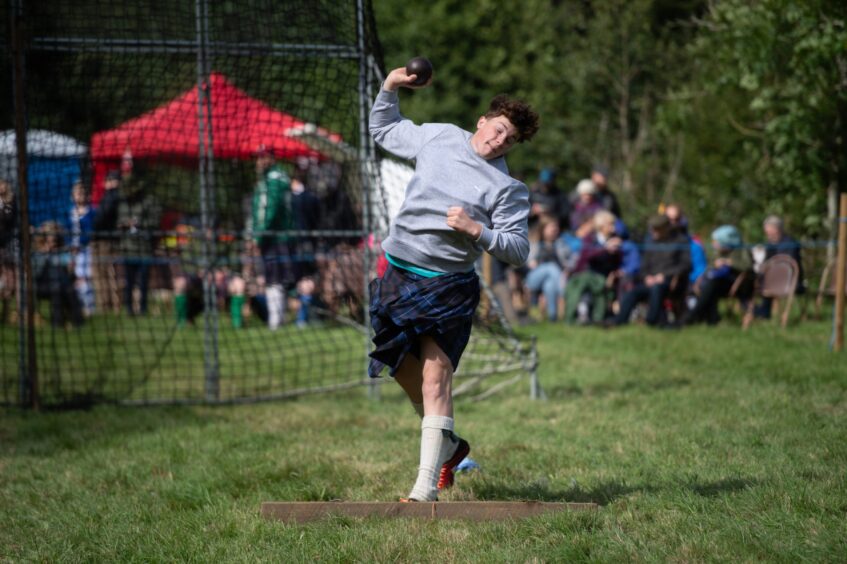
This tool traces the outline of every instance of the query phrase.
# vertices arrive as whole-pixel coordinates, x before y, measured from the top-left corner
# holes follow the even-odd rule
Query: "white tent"
[[[82,157],[87,151],[86,145],[68,136],[51,131],[36,129],[30,129],[27,133],[27,157],[60,159],[65,158]],[[14,183],[17,179],[17,138],[15,130],[7,130],[0,133],[0,176],[9,180]]]
[[[29,195],[29,216],[33,226],[47,220],[62,220],[66,217],[70,199],[71,186],[82,170],[82,160],[88,151],[86,145],[68,136],[54,132],[36,129],[32,129],[27,132],[27,172]],[[17,137],[14,130],[0,131],[0,177],[9,180],[13,185],[17,184],[18,175],[17,148]]]

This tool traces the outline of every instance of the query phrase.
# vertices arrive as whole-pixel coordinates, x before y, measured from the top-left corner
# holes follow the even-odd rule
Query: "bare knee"
[[[450,397],[452,388],[452,366],[446,356],[442,354],[438,356],[432,356],[426,357],[423,365],[422,392],[424,398],[433,399]]]

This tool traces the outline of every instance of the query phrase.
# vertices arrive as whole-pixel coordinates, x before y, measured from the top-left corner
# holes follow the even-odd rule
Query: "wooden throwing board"
[[[340,502],[264,502],[261,507],[261,513],[263,517],[282,521],[288,523],[302,523],[319,519],[332,515],[352,517],[375,517],[393,518],[400,517],[434,519],[464,519],[474,521],[486,521],[524,518],[557,511],[574,511],[595,510],[599,507],[593,503],[566,503],[522,501],[426,502]]]

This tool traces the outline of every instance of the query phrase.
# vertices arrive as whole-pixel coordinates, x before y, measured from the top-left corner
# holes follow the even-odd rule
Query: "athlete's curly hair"
[[[505,116],[516,128],[518,132],[518,142],[522,142],[530,140],[537,132],[539,128],[539,116],[528,104],[520,100],[510,98],[505,94],[499,94],[492,99],[485,115],[486,118],[493,118],[499,116]]]

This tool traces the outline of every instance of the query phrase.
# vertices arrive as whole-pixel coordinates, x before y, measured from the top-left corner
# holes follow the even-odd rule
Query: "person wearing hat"
[[[711,235],[712,245],[715,255],[712,266],[704,275],[699,283],[698,297],[695,307],[684,314],[682,320],[683,324],[705,322],[711,325],[717,324],[720,320],[718,309],[719,300],[724,297],[728,297],[731,289],[739,276],[752,270],[752,259],[748,250],[744,248],[740,231],[734,225],[722,225],[713,231]],[[750,288],[740,288],[739,298],[749,297],[752,292],[752,277]]]
[[[663,304],[666,297],[673,291],[679,291],[681,285],[687,286],[691,263],[688,238],[684,233],[674,227],[666,215],[655,215],[649,221],[650,236],[645,246],[641,261],[640,280],[632,289],[623,295],[619,311],[611,324],[622,325],[628,323],[635,305],[647,299],[648,307],[645,322],[651,326],[660,325],[664,320]]]
[[[292,256],[290,236],[285,232],[293,229],[294,225],[291,207],[291,182],[289,176],[276,162],[272,150],[260,144],[255,155],[257,180],[252,199],[251,227],[254,239],[260,251],[264,268],[268,314],[268,325],[271,330],[275,330],[284,322],[285,310],[285,286],[292,288],[296,281]]]
[[[577,185],[575,190],[576,198],[573,202],[570,217],[570,226],[576,236],[582,238],[592,233],[594,226],[593,220],[596,213],[603,209],[596,198],[597,188],[593,181],[589,179],[583,179]]]

